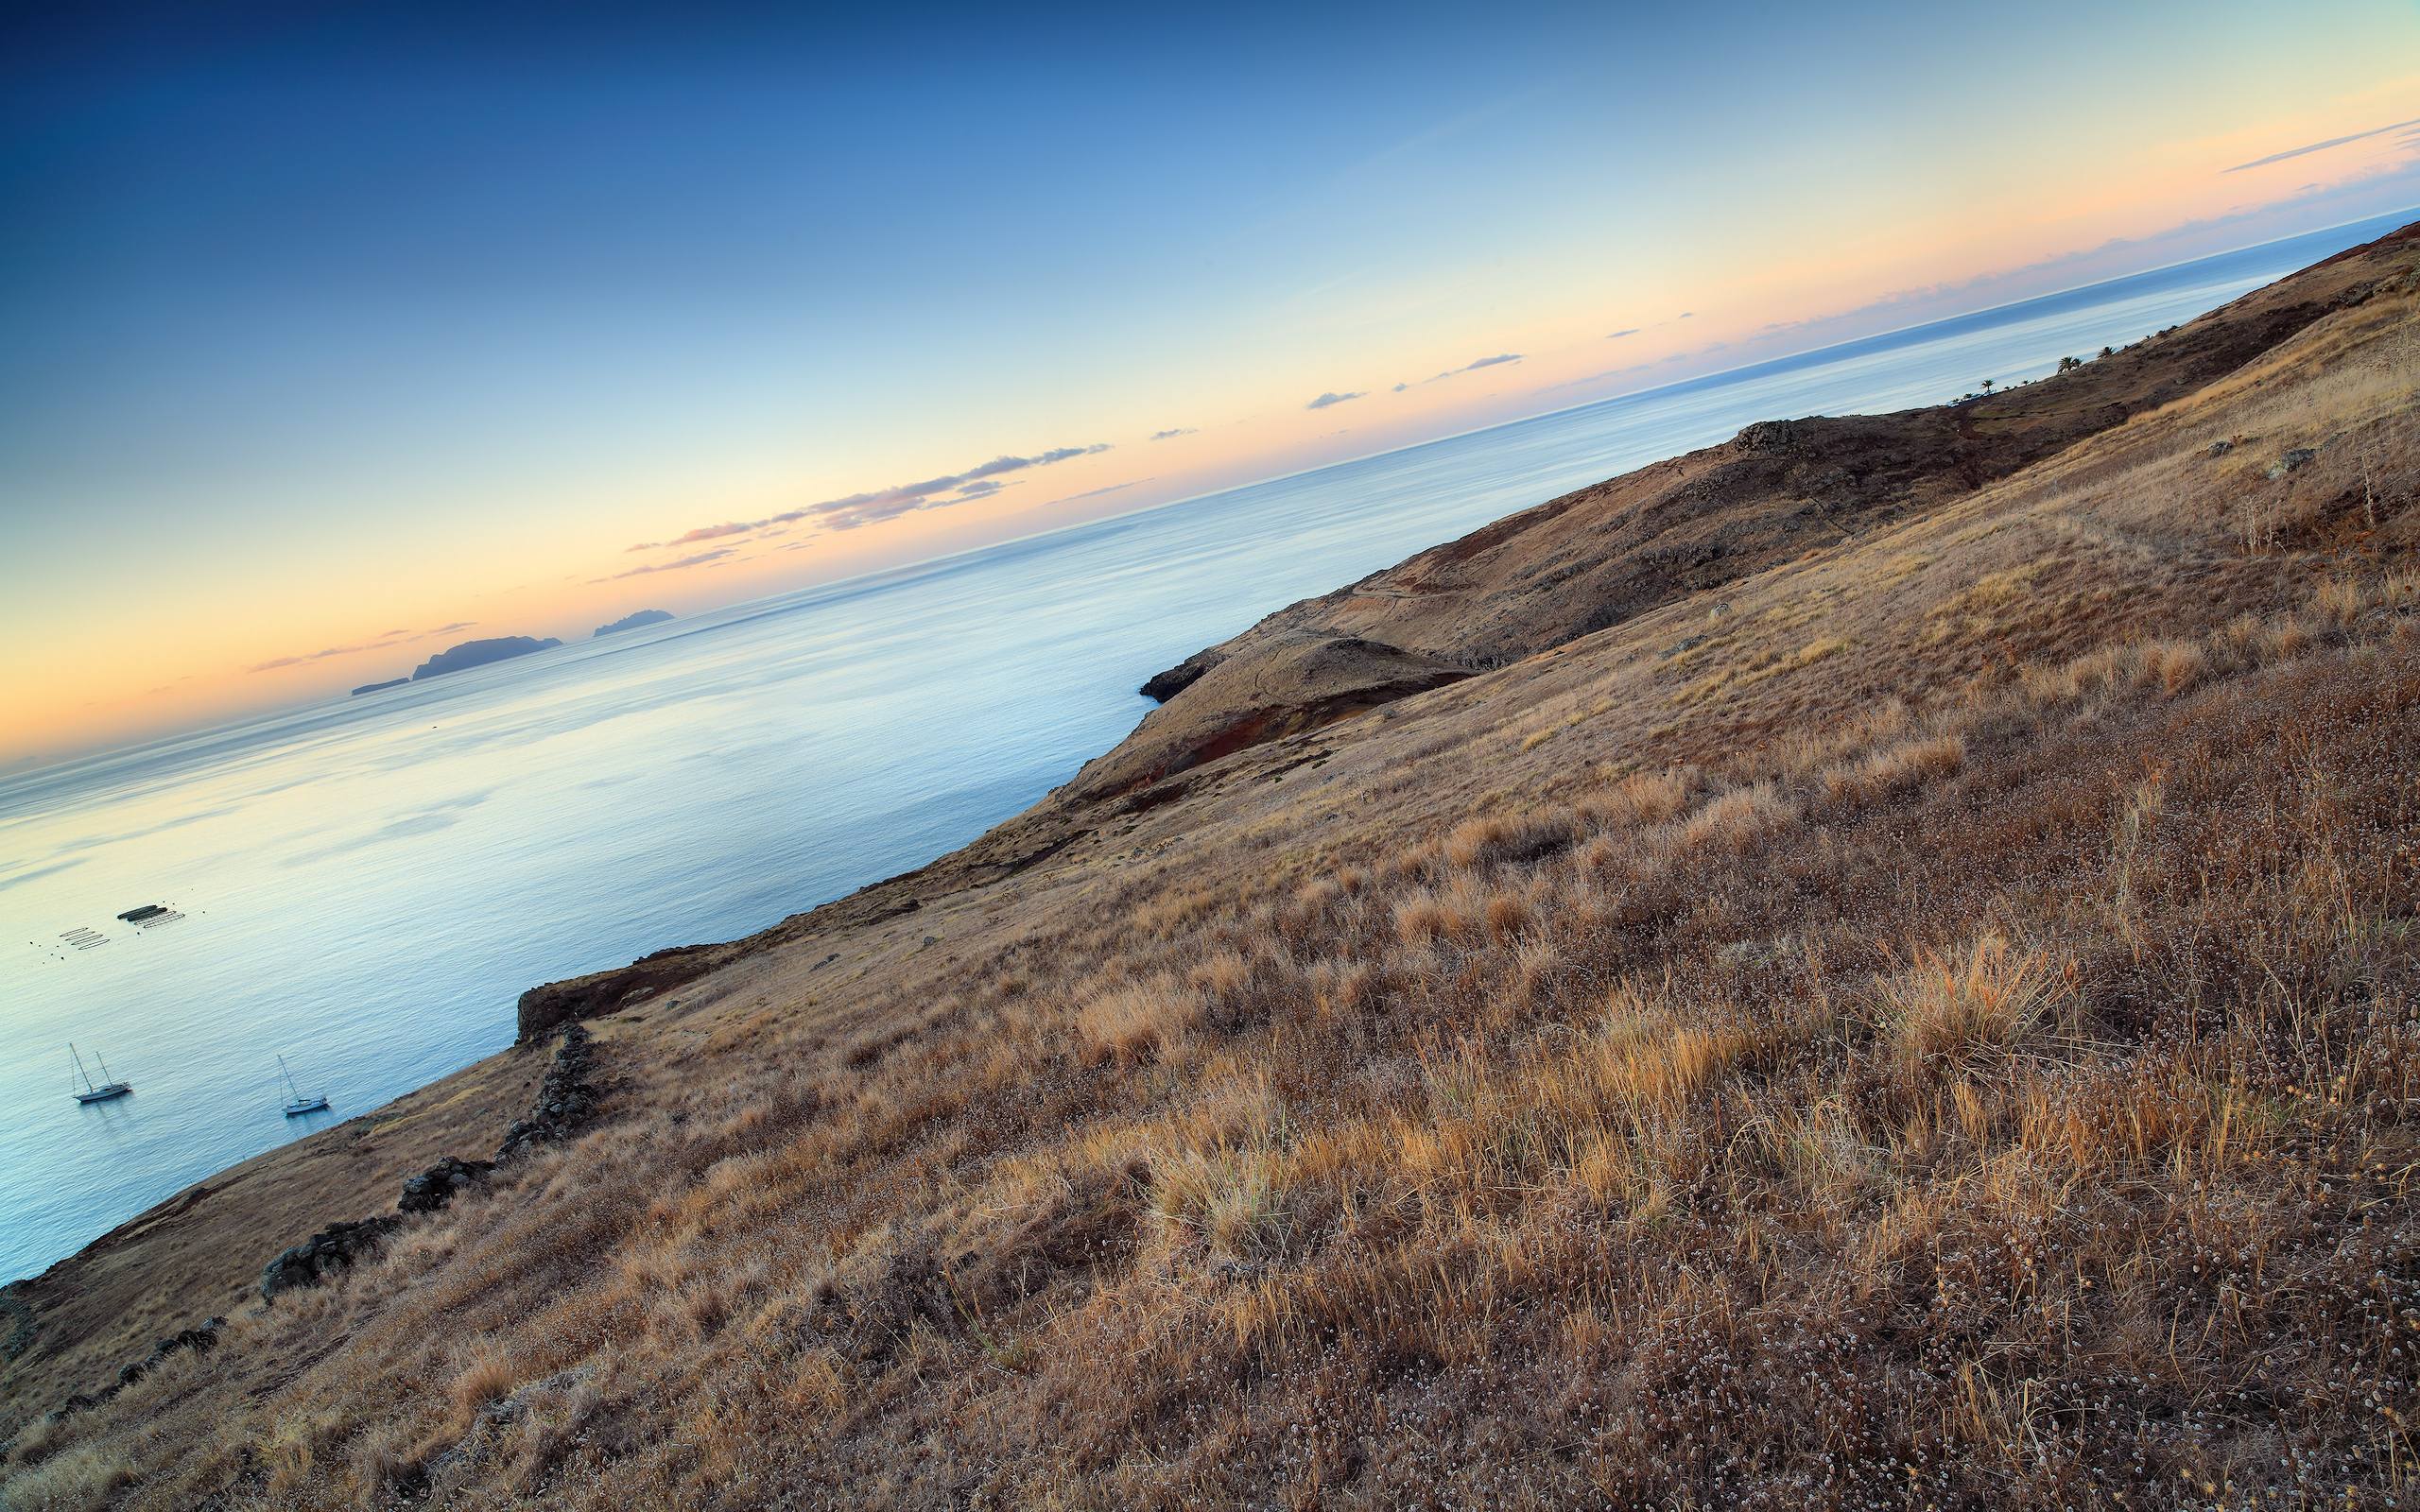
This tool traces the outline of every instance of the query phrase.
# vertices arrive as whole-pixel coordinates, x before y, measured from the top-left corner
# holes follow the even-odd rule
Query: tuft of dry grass
[[[2053,974],[2040,953],[2019,949],[1998,935],[1984,935],[1962,949],[1945,952],[1920,946],[1910,967],[1887,979],[1880,993],[1883,1025],[1902,1064],[1912,1074],[1927,1077],[1945,1068],[1957,1074],[1971,1074],[1983,1064],[2006,1060],[2039,1026],[2051,999]]]
[[[1202,1020],[1202,1000],[1161,974],[1135,982],[1127,982],[1095,997],[1078,1011],[1074,1026],[1098,1058],[1136,1059],[1163,1049]],[[1214,972],[1221,978],[1230,972]]]

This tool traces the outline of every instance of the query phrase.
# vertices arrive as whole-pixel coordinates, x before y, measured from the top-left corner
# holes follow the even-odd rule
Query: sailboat
[[[80,1089],[71,1084],[71,1091],[77,1101],[82,1104],[97,1103],[128,1094],[133,1090],[130,1084],[112,1079],[105,1063],[96,1052],[95,1061],[100,1067],[103,1080],[96,1085],[82,1063],[80,1055],[71,1041],[71,1057],[75,1062],[77,1077],[82,1084]]]
[[[289,1117],[327,1108],[329,1105],[327,1097],[322,1092],[305,1093],[299,1089],[280,1054],[276,1058],[282,1075],[289,1091],[289,1097],[284,1106],[284,1113]]]

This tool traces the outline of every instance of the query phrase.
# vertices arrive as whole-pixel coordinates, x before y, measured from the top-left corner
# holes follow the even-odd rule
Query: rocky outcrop
[[[356,1263],[397,1227],[400,1220],[394,1216],[379,1215],[356,1221],[339,1221],[276,1255],[263,1270],[259,1289],[264,1301],[270,1301],[281,1293],[297,1287],[314,1285]]]
[[[469,1160],[447,1155],[424,1171],[406,1179],[397,1207],[402,1213],[410,1214],[436,1211],[447,1205],[457,1194],[487,1177],[493,1168],[493,1161]]]
[[[1156,674],[1146,681],[1138,691],[1154,701],[1164,703],[1195,683],[1224,658],[1215,647],[1196,652],[1178,665]]]
[[[559,1048],[541,1085],[531,1114],[511,1124],[497,1152],[496,1162],[506,1161],[538,1145],[558,1142],[569,1136],[593,1114],[599,1097],[589,1078],[593,1057],[592,1038],[583,1026],[575,1022],[564,1025]]]
[[[517,1005],[517,1043],[531,1043],[561,1024],[611,1013],[636,1001],[690,981],[731,956],[732,951],[717,946],[691,946],[657,951],[627,966],[544,985],[523,992]]]
[[[1471,677],[1475,669],[1360,636],[1294,634],[1256,648],[1250,658],[1212,660],[1185,698],[1152,711],[1126,742],[1080,770],[1071,790],[1083,798],[1132,796],[1163,780],[1252,746],[1315,729],[1395,700]]]
[[[668,611],[658,610],[643,610],[597,627],[593,633],[592,639],[666,621],[676,617]]]
[[[1739,450],[1750,453],[1781,454],[1790,452],[1796,444],[1798,433],[1795,423],[1788,420],[1754,421],[1741,429],[1734,440]]]
[[[485,639],[463,643],[431,657],[413,672],[410,679],[415,681],[558,647],[562,644],[559,639],[513,636]]]

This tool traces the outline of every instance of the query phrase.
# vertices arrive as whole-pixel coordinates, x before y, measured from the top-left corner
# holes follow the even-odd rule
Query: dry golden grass
[[[1235,759],[1181,801],[1100,821],[1109,833],[1001,883],[730,969],[690,1007],[608,1030],[612,1120],[478,1199],[412,1227],[378,1265],[234,1324],[217,1354],[16,1443],[11,1506],[2390,1506],[2409,1504],[2420,1390],[2420,616],[2414,616],[2420,452],[2403,296],[2331,315],[2290,353],[1956,504],[1726,588],[1722,644],[1685,668],[1665,653],[1709,608],[1693,601],[1324,732]],[[2305,433],[2365,437],[2293,474],[2256,553],[2237,533],[2228,490],[2273,482],[2215,464]],[[1672,704],[1671,686],[1730,669],[1720,695]]]
[[[1165,976],[1115,988],[1089,1001],[1078,1014],[1077,1024],[1080,1034],[1098,1055],[1132,1059],[1162,1048],[1201,1020],[1203,1010],[1200,1000],[1189,995]]]

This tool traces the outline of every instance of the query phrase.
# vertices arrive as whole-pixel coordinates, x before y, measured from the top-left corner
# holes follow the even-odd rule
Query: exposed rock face
[[[394,1229],[401,1220],[388,1214],[353,1221],[337,1221],[307,1240],[280,1252],[264,1269],[259,1286],[264,1301],[272,1300],[279,1293],[300,1286],[316,1285],[330,1275],[348,1267]]]
[[[424,1171],[406,1179],[397,1207],[404,1214],[435,1211],[446,1206],[458,1193],[485,1177],[494,1167],[492,1161],[469,1160],[447,1155]]]
[[[729,950],[712,946],[677,947],[650,954],[628,966],[532,988],[522,994],[517,1006],[517,1043],[531,1043],[560,1024],[613,1012],[632,1002],[694,979],[729,957]]]
[[[510,1125],[495,1159],[501,1163],[532,1147],[566,1138],[593,1114],[599,1097],[588,1078],[593,1057],[591,1036],[581,1024],[565,1024],[557,1053],[544,1079],[530,1115]]]
[[[460,644],[430,658],[412,673],[410,680],[419,680],[557,647],[563,644],[556,638],[535,639],[525,635],[478,640]]]
[[[403,677],[355,687],[350,692],[354,697],[408,684],[413,679],[408,677]]]
[[[637,611],[611,623],[599,627],[592,633],[594,639],[621,631],[667,621],[675,617],[668,611],[649,609]]]

